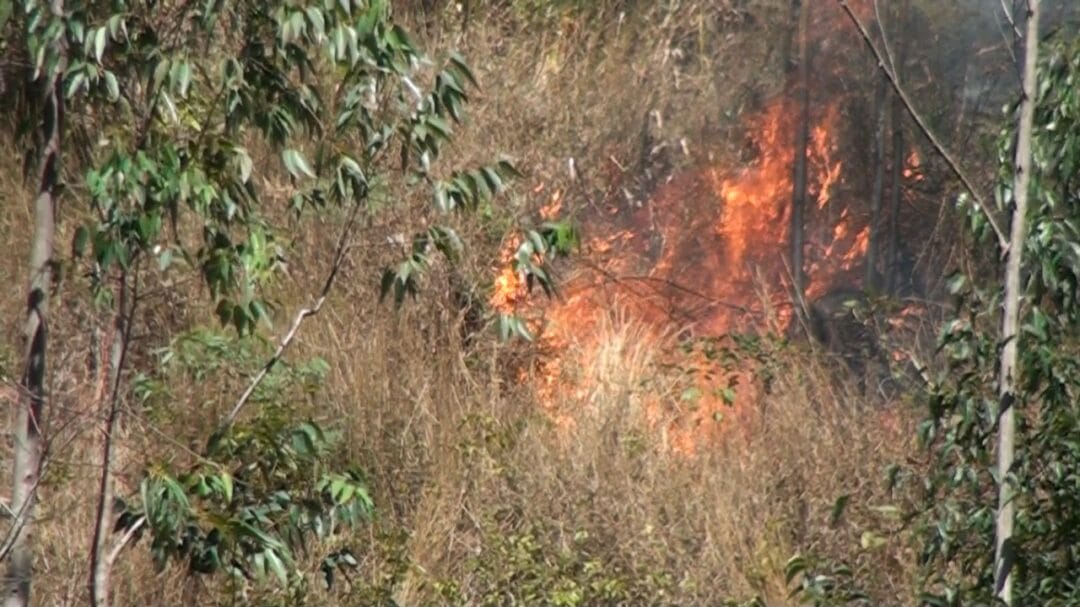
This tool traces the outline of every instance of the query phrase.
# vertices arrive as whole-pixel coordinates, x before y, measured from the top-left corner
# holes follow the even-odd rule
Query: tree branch
[[[233,424],[244,406],[250,399],[256,389],[282,357],[286,350],[295,338],[304,320],[319,313],[329,294],[351,245],[351,237],[359,209],[365,197],[358,197],[338,240],[332,265],[321,290],[313,305],[302,308],[296,313],[288,330],[281,339],[275,352],[261,368],[241,395],[221,424],[221,430],[226,429]]]
[[[130,527],[120,539],[107,556],[105,562],[110,569],[124,548],[129,544],[139,530],[143,527],[146,522],[145,515],[138,518],[136,522]]]
[[[916,109],[908,96],[901,86],[893,70],[889,69],[886,59],[875,45],[866,27],[857,17],[846,0],[838,0],[839,4],[846,13],[877,60],[879,67],[888,79],[891,85],[915,123],[972,197],[996,235],[1002,253],[1009,249],[1009,242],[990,209],[970,178],[936,136]]]

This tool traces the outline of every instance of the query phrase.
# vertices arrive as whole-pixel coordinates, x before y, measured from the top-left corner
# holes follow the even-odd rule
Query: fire
[[[837,116],[837,105],[830,105],[823,123],[812,129],[811,148],[808,152],[819,159],[819,164],[822,168],[819,178],[819,185],[817,191],[817,207],[822,210],[830,201],[833,188],[837,185],[841,177],[842,163],[833,159],[836,148],[834,133]]]
[[[606,380],[597,370],[597,362],[614,355],[602,326],[615,310],[644,328],[638,339],[647,339],[658,353],[649,377],[665,376],[673,368],[688,370],[679,389],[642,388],[645,416],[673,451],[689,455],[721,437],[752,412],[759,393],[752,362],[717,374],[718,361],[684,349],[685,344],[738,332],[783,331],[793,314],[789,248],[796,134],[801,112],[792,100],[781,96],[744,120],[748,140],[743,150],[717,156],[752,158],[735,165],[710,159],[672,175],[652,192],[630,195],[614,177],[603,206],[585,217],[584,232],[594,235],[584,248],[586,259],[563,284],[563,298],[543,304],[538,333],[543,355],[527,375],[547,413],[560,428],[572,429]],[[844,98],[813,104],[807,149],[807,195],[804,258],[809,282],[803,295],[810,302],[839,286],[861,285],[871,229],[858,179],[849,180],[846,171],[861,171],[859,158],[851,156],[853,133],[843,131]],[[491,305],[503,311],[526,306],[520,276],[505,268],[498,273]],[[543,220],[555,216],[565,205],[561,190],[548,195],[541,186],[533,194],[548,196],[539,213]],[[905,159],[905,178],[920,180],[922,159],[915,150]],[[817,11],[816,22],[844,17],[837,11]],[[822,51],[845,53],[833,40],[821,40]],[[854,6],[867,19],[870,5],[864,2]],[[817,31],[833,31],[833,27],[813,28]]]
[[[498,312],[504,314],[511,314],[518,310],[519,305],[525,301],[527,294],[527,288],[522,276],[512,268],[512,260],[521,242],[519,238],[508,240],[500,256],[500,262],[489,301],[489,305]],[[539,213],[542,220],[551,220],[559,216],[562,209],[563,199],[561,190],[556,190],[547,203],[541,206]],[[532,190],[535,195],[544,192],[545,186],[541,183]]]
[[[718,336],[729,332],[753,331],[767,324],[772,313],[776,329],[782,330],[791,314],[787,260],[796,118],[792,103],[780,99],[750,119],[749,130],[754,159],[741,169],[709,164],[675,175],[639,207],[612,207],[600,213],[588,230],[596,234],[585,248],[594,271],[579,270],[566,286],[564,299],[545,306],[541,343],[548,356],[533,369],[533,384],[545,409],[560,428],[572,428],[577,408],[587,407],[598,378],[586,371],[608,351],[598,328],[613,308],[661,332],[674,324],[690,335]],[[720,375],[713,373],[717,361],[680,349],[677,340],[657,340],[655,347],[665,352],[658,363],[663,368],[686,368],[692,379],[678,391],[643,395],[648,420],[665,437],[671,450],[689,455],[738,426],[759,396],[751,365]],[[862,216],[851,211],[838,193],[844,191],[844,164],[838,158],[839,105],[832,104],[816,115],[807,150],[809,223],[819,223],[827,216],[839,217],[822,238],[808,223],[806,232],[810,282],[807,295],[814,298],[855,273],[868,247],[869,229]],[[513,295],[499,300],[507,305],[518,304],[519,282],[512,273],[502,273],[496,291]],[[557,191],[545,209],[562,201]]]
[[[767,234],[770,240],[780,242],[787,238],[786,206],[778,202],[790,198],[792,185],[791,179],[790,156],[785,155],[788,132],[786,117],[791,114],[786,104],[778,103],[766,111],[755,142],[762,153],[756,164],[725,179],[719,179],[719,172],[714,167],[709,172],[722,209],[715,231],[722,237],[729,272],[745,274],[748,248]]]
[[[904,162],[903,177],[906,179],[912,179],[915,181],[923,181],[925,177],[922,172],[922,162],[918,151],[913,149]]]
[[[545,220],[552,220],[559,216],[562,206],[563,200],[561,190],[556,190],[552,196],[549,202],[541,207],[539,213],[541,218]]]
[[[865,256],[869,246],[870,226],[865,226],[856,236],[853,243],[846,253],[841,257],[841,266],[846,270],[852,270]]]
[[[518,273],[508,267],[504,267],[495,279],[493,293],[490,299],[490,305],[499,312],[506,314],[512,313],[524,296],[524,288]]]

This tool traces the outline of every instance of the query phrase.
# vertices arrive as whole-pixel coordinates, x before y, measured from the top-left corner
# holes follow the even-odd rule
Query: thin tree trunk
[[[66,51],[61,38],[51,50],[59,58],[54,71],[45,74],[41,131],[43,148],[38,172],[39,184],[34,206],[34,226],[29,264],[30,276],[24,329],[25,345],[21,390],[14,434],[14,463],[11,509],[15,514],[13,525],[14,537],[10,553],[6,580],[5,607],[25,607],[29,605],[33,570],[33,522],[35,499],[42,463],[43,448],[41,426],[47,398],[46,384],[47,314],[52,278],[52,261],[59,191],[63,114],[62,74],[66,68]],[[50,6],[51,19],[63,19],[63,0],[53,0]]]
[[[885,151],[886,123],[888,116],[888,106],[887,83],[885,76],[881,76],[875,98],[876,120],[874,147],[874,161],[875,172],[871,195],[871,202],[867,248],[865,258],[865,265],[864,288],[871,290],[877,288],[876,254],[878,246],[881,210],[883,194],[885,170]]]
[[[888,294],[894,296],[898,294],[900,282],[899,272],[899,217],[904,187],[905,138],[904,133],[902,100],[897,92],[893,100],[892,125],[893,130],[892,147],[891,186],[889,208],[885,287]],[[905,3],[896,2],[892,14],[893,20],[896,24],[895,40],[897,49],[894,75],[898,80],[903,77],[903,71],[906,60],[907,45],[904,37],[905,29]]]
[[[905,159],[905,147],[901,105],[898,101],[893,104],[891,187],[889,207],[888,240],[888,247],[886,261],[886,291],[891,295],[897,295],[899,282],[898,277],[899,239],[899,216],[904,184],[903,168]]]
[[[807,153],[810,124],[809,71],[808,50],[809,0],[794,0],[799,7],[798,42],[798,81],[796,95],[799,110],[799,116],[794,149],[792,207],[790,231],[790,251],[792,279],[796,300],[800,302],[805,293],[804,258],[804,237],[807,188]]]
[[[998,442],[998,463],[999,491],[995,535],[995,596],[1006,605],[1012,605],[1014,549],[1012,542],[1015,514],[1012,486],[1009,477],[1013,466],[1016,440],[1015,399],[1018,348],[1017,344],[1020,310],[1021,271],[1026,234],[1026,217],[1031,169],[1033,120],[1036,99],[1039,16],[1039,0],[1028,0],[1028,8],[1024,58],[1023,85],[1015,162],[1014,191],[1015,205],[1012,215],[1008,255],[1004,280],[1004,311],[1002,323],[1002,337],[1004,345],[1001,353],[999,383],[1000,411]]]
[[[95,526],[91,544],[89,590],[92,607],[105,607],[109,606],[110,576],[112,561],[105,553],[105,544],[112,526],[113,512],[113,484],[112,465],[116,424],[119,415],[120,401],[120,383],[130,341],[130,328],[134,313],[136,293],[129,292],[128,277],[122,274],[120,281],[118,304],[114,320],[114,331],[109,364],[109,393],[108,408],[103,422],[102,453],[102,470],[100,478]]]

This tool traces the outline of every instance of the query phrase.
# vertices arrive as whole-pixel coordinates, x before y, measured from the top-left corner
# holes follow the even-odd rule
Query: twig
[[[875,18],[877,22],[878,30],[881,35],[885,55],[888,60],[888,65],[892,72],[898,75],[894,55],[890,47],[879,8],[879,4],[878,0],[874,0],[873,6],[875,13]]]
[[[338,240],[333,262],[319,295],[313,305],[300,309],[296,314],[289,329],[281,339],[275,352],[254,377],[221,424],[222,429],[230,427],[235,421],[244,405],[249,401],[256,389],[282,357],[284,353],[296,336],[304,320],[319,313],[331,290],[345,258],[351,246],[351,235],[363,197],[358,197]]]
[[[1010,9],[1006,3],[1006,0],[1000,0],[1002,10],[1007,22],[1011,26],[1014,36],[1018,39],[1024,38],[1015,22]]]
[[[130,542],[146,522],[146,517],[141,515],[137,520],[125,533],[107,556],[106,561],[107,566],[111,568],[121,552]]]
[[[997,237],[999,246],[1002,252],[1008,251],[1009,246],[1008,240],[981,194],[977,190],[971,180],[929,127],[900,85],[895,74],[886,64],[886,60],[873,42],[867,29],[854,13],[846,0],[838,0],[839,4],[847,14],[874,55],[880,68],[889,80],[890,84],[919,128],[970,194],[985,217]]]
[[[0,545],[0,562],[5,561],[8,557],[29,518],[26,514],[31,503],[31,499],[27,499],[21,506],[17,512],[11,510],[10,506],[5,506],[5,512],[13,514],[13,522],[12,526],[8,531]],[[28,495],[32,498],[36,497],[36,491],[40,484],[41,478],[45,470],[45,462],[43,462],[42,467],[35,482],[31,487]]]

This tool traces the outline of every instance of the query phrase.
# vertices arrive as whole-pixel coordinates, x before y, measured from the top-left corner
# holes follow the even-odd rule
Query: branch
[[[108,567],[111,567],[115,562],[124,548],[127,546],[146,522],[146,517],[142,516],[127,530],[107,556],[105,561]]]
[[[262,366],[221,424],[221,429],[226,429],[234,423],[244,405],[249,401],[256,389],[279,361],[296,336],[304,320],[319,313],[329,294],[351,245],[351,235],[363,197],[358,197],[338,240],[332,265],[319,294],[313,305],[300,309],[296,314],[289,329],[281,339],[277,348],[268,361]]]
[[[33,499],[27,499],[20,507],[18,511],[14,511],[7,505],[4,506],[5,515],[11,515],[13,522],[2,542],[0,542],[0,562],[6,561],[20,535],[23,528],[29,519],[28,513]],[[43,462],[37,477],[28,494],[29,498],[35,498],[37,490],[40,484],[45,468],[46,462]]]
[[[972,197],[992,228],[997,238],[1001,252],[1008,251],[1009,242],[987,204],[970,179],[958,163],[930,129],[898,82],[896,75],[886,64],[886,60],[873,42],[869,32],[854,13],[846,0],[837,1],[857,28],[861,36],[874,55],[881,69],[921,132],[928,138],[932,145]]]
[[[88,582],[91,605],[107,607],[109,603],[110,579],[112,560],[102,558],[107,536],[110,530],[113,511],[113,478],[111,467],[114,449],[114,432],[120,414],[122,377],[128,356],[138,300],[139,277],[137,264],[132,266],[130,287],[127,271],[121,272],[118,305],[114,323],[115,333],[113,339],[110,367],[111,392],[106,417],[103,424],[102,463],[94,531],[91,544],[90,561],[90,576]],[[128,298],[132,302],[127,305]]]

